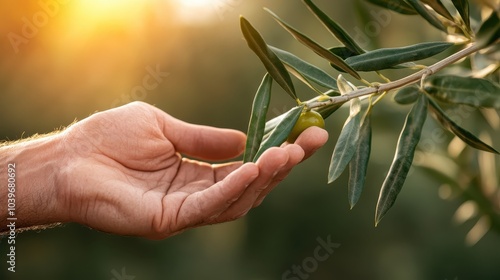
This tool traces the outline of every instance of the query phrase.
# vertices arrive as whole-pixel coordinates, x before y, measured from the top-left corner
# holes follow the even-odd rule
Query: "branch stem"
[[[344,103],[352,99],[368,95],[378,94],[402,87],[420,81],[420,80],[437,72],[449,65],[454,63],[480,50],[482,47],[475,44],[472,44],[467,47],[443,59],[436,63],[410,75],[395,81],[374,85],[370,87],[362,88],[341,96],[336,96],[324,101],[317,101],[317,98],[307,102],[305,102],[308,109],[316,108],[339,103]]]

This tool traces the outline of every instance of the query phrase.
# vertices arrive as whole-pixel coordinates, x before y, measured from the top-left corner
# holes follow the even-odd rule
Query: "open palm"
[[[221,164],[211,164],[200,160],[217,161],[228,160],[242,154],[246,135],[238,131],[191,124],[183,122],[150,105],[140,102],[135,102],[118,108],[95,114],[64,131],[64,143],[67,156],[61,169],[58,196],[63,214],[63,221],[81,223],[97,229],[118,234],[143,236],[156,239],[170,236],[192,227],[234,220],[244,215],[252,208],[258,205],[277,183],[281,181],[292,168],[326,142],[327,132],[318,128],[310,128],[303,133],[296,143],[270,149],[264,153],[257,163],[242,163],[238,161]]]

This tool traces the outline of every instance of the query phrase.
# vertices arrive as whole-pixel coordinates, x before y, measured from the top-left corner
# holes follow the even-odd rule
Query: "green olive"
[[[314,126],[321,127],[319,128],[324,128],[325,124],[324,120],[320,114],[318,112],[314,111],[306,111],[308,112],[303,112],[300,116],[289,135],[287,141],[291,143],[295,142],[295,141],[302,132],[309,127]]]

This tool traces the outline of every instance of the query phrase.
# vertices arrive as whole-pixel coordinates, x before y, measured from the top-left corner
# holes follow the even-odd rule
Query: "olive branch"
[[[427,115],[431,115],[442,127],[473,148],[491,153],[498,154],[497,150],[458,124],[441,108],[442,104],[446,106],[466,105],[471,107],[500,109],[500,85],[495,82],[495,74],[499,72],[500,64],[495,58],[499,51],[500,33],[499,11],[491,10],[489,16],[475,20],[479,25],[471,26],[468,0],[452,0],[453,7],[446,6],[439,0],[366,0],[372,4],[405,15],[418,15],[429,24],[453,38],[459,38],[458,42],[427,42],[403,47],[365,50],[335,21],[326,14],[310,0],[301,0],[306,7],[342,45],[330,48],[325,48],[283,20],[272,11],[265,9],[278,23],[299,42],[328,62],[336,70],[341,72],[336,79],[322,69],[303,60],[294,54],[267,44],[262,36],[244,17],[240,18],[241,29],[250,49],[257,55],[267,71],[255,95],[250,118],[244,161],[256,161],[263,152],[271,147],[281,145],[286,140],[303,111],[315,110],[325,119],[346,103],[350,103],[350,113],[340,134],[333,152],[328,174],[328,182],[333,183],[347,168],[349,169],[348,198],[351,209],[357,203],[364,187],[371,148],[371,113],[376,104],[390,92],[395,90],[394,100],[401,105],[414,104],[407,116],[399,138],[392,164],[381,187],[376,208],[375,221],[376,226],[394,203],[403,186],[413,161]],[[287,112],[273,119],[265,121],[271,97],[273,80],[298,104]],[[470,75],[457,75],[451,70],[444,74],[434,75],[445,68],[458,67],[457,62],[467,59],[474,61],[473,55],[479,54],[492,63],[480,70],[469,69]],[[493,199],[475,199],[493,228],[500,232],[500,209],[492,210],[496,207]],[[312,89],[319,96],[303,102],[297,95],[291,75]],[[381,73],[392,69],[408,69],[417,71],[405,77],[392,81]],[[459,49],[429,66],[414,63],[450,50]],[[374,72],[382,79],[383,83],[366,81],[359,72]],[[362,84],[355,85],[346,79],[342,73],[346,73]],[[464,198],[470,200],[471,196],[464,192]],[[483,5],[482,10],[491,9]],[[328,89],[323,91],[317,87]]]
[[[456,62],[482,49],[482,47],[476,44],[471,44],[471,45],[443,59],[436,63],[408,76],[395,81],[391,81],[383,84],[375,84],[370,87],[366,87],[354,90],[344,95],[331,97],[324,101],[316,101],[319,97],[307,102],[306,101],[306,106],[310,109],[336,104],[342,104],[352,99],[374,94],[376,95],[396,89],[421,81],[423,82],[426,78],[436,73],[447,66]]]

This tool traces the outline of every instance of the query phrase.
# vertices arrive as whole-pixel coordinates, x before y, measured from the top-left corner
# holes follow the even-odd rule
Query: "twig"
[[[308,109],[316,108],[334,104],[343,103],[355,98],[373,94],[379,94],[385,92],[411,84],[420,81],[424,77],[434,74],[447,66],[480,50],[480,46],[473,44],[465,48],[428,67],[401,79],[386,83],[378,84],[370,87],[362,88],[341,96],[336,96],[324,101],[317,101],[317,98],[305,102]]]

